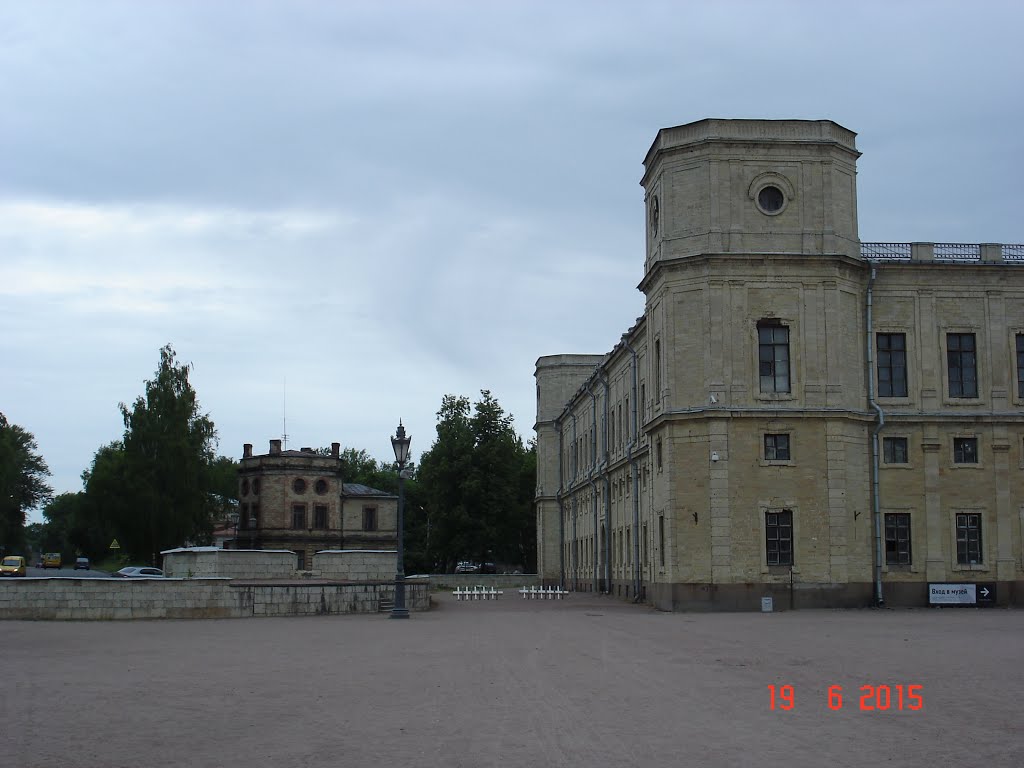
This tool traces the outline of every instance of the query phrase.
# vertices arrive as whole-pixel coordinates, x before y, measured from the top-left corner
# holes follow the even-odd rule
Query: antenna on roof
[[[281,437],[284,450],[287,450],[288,442],[288,437],[286,423],[286,376],[283,380],[282,421],[282,435]]]

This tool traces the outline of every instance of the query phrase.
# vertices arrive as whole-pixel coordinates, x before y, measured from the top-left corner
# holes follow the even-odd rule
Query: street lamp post
[[[238,512],[234,512],[229,515],[229,519],[233,522],[234,528],[234,537],[232,541],[232,548],[238,550],[238,529],[240,516]]]
[[[398,482],[399,494],[397,512],[397,558],[393,607],[390,619],[409,618],[409,613],[405,605],[404,544],[404,468],[408,459],[411,436],[406,435],[405,429],[400,420],[395,436],[391,437],[392,444],[398,468]]]

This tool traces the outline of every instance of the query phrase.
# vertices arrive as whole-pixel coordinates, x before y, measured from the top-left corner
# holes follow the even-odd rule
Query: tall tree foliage
[[[532,498],[535,481],[535,460],[532,449],[526,447],[514,429],[512,414],[506,414],[489,390],[482,390],[480,399],[471,406],[468,397],[445,395],[438,413],[437,437],[431,449],[421,457],[418,477],[425,506],[423,512],[429,522],[429,566],[451,570],[459,560],[466,559],[532,568],[535,562],[535,529],[532,511]]]
[[[33,435],[22,427],[9,423],[6,417],[0,412],[0,550],[7,552],[17,552],[24,544],[24,528],[27,511],[48,501],[52,495],[52,489],[45,480],[50,474],[47,464],[38,453],[38,447]]]
[[[173,348],[168,344],[160,350],[160,362],[153,379],[146,381],[145,394],[137,398],[131,406],[119,404],[125,427],[123,442],[123,464],[112,466],[104,481],[120,485],[121,502],[112,505],[109,511],[120,544],[135,558],[152,561],[157,559],[161,550],[181,545],[187,541],[208,541],[218,506],[212,489],[212,471],[216,434],[214,424],[207,415],[200,413],[197,396],[189,381],[190,366],[178,363]]]

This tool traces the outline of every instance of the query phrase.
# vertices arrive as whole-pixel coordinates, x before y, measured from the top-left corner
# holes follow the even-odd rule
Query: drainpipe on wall
[[[637,462],[633,455],[634,446],[638,444],[637,392],[638,386],[638,376],[637,353],[628,342],[627,335],[623,334],[622,341],[627,350],[632,354],[632,393],[631,402],[632,432],[627,451],[627,458],[631,467],[633,494],[633,567],[634,576],[633,583],[634,595],[633,602],[641,602],[641,573],[639,537],[640,530],[639,521],[639,502],[638,469]]]
[[[872,468],[871,495],[875,545],[874,550],[874,568],[875,602],[878,607],[884,607],[884,599],[882,581],[882,527],[880,509],[879,468],[879,434],[885,426],[884,412],[875,400],[875,392],[873,364],[873,287],[876,276],[875,266],[871,265],[866,295],[867,373],[869,388],[869,404],[877,412],[878,422],[872,432]]]
[[[606,528],[604,538],[604,550],[605,594],[611,593],[611,578],[610,564],[611,560],[610,523],[610,508],[611,500],[610,477],[608,469],[610,459],[609,432],[608,428],[610,388],[607,373],[599,372],[604,389],[604,420],[602,432],[604,449],[603,454],[603,465],[605,514]]]
[[[586,389],[592,400],[592,416],[594,428],[592,443],[592,451],[593,465],[589,483],[593,497],[593,536],[592,559],[592,591],[596,594],[599,590],[599,543],[598,520],[598,497],[597,484],[594,478],[594,471],[600,471],[597,452],[597,418],[596,397],[591,388],[591,379],[586,382]]]
[[[576,539],[576,521],[577,499],[574,492],[571,499],[572,533],[570,548],[570,566],[572,591],[576,591],[576,582],[578,578],[577,566],[578,562],[578,545]],[[572,485],[575,486],[580,474],[580,458],[578,446],[577,417],[572,412],[573,466],[573,474]]]
[[[559,589],[564,591],[565,573],[565,550],[564,545],[565,541],[564,530],[564,504],[563,500],[564,488],[564,434],[562,428],[561,417],[554,421],[559,437],[559,454],[558,469],[559,485],[557,495],[557,501],[559,516]]]

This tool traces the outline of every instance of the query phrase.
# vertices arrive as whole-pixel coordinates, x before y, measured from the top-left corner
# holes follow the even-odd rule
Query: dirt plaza
[[[523,601],[512,590],[496,602],[458,602],[440,593],[435,610],[395,622],[383,614],[293,618],[95,622],[0,621],[5,642],[0,661],[0,754],[8,766],[124,766],[475,766],[849,766],[1024,765],[1024,729],[1020,709],[1024,686],[1024,611],[996,609],[805,611],[774,613],[669,614],[607,598],[571,594],[566,601]]]

